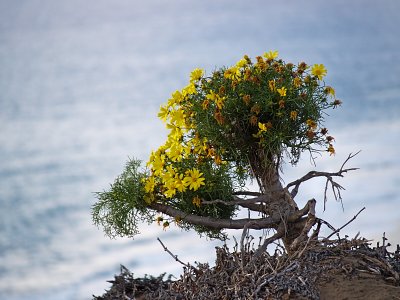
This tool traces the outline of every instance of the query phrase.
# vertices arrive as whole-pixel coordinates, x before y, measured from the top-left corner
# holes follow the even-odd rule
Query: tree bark
[[[304,240],[315,221],[315,212],[314,214],[314,219],[310,219],[310,217],[301,217],[310,211],[310,202],[306,206],[307,212],[303,212],[302,216],[294,217],[299,209],[292,196],[287,189],[283,187],[279,176],[278,167],[271,155],[265,162],[265,155],[260,155],[259,157],[254,159],[251,164],[254,174],[260,185],[261,192],[267,196],[268,201],[262,204],[264,207],[264,213],[269,217],[280,220],[279,224],[277,228],[284,228],[284,232],[282,235],[282,240],[287,251],[290,252],[296,250],[295,248],[300,244],[300,239]],[[308,226],[312,223],[311,227]]]

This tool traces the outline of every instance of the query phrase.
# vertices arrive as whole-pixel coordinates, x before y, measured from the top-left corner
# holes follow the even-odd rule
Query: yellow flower
[[[210,100],[215,101],[218,95],[219,94],[217,94],[212,90],[211,89],[207,95],[206,94],[206,99]]]
[[[191,83],[185,87],[182,91],[183,98],[184,97],[188,95],[195,94],[197,93],[196,88],[194,84],[195,83]]]
[[[327,150],[330,154],[330,155],[334,155],[335,154],[335,150],[333,146],[330,144],[329,145],[329,146]]]
[[[167,172],[163,174],[163,178],[162,179],[164,183],[164,187],[167,189],[164,191],[164,195],[168,198],[172,198],[176,193],[177,189],[176,182],[174,176],[174,174],[171,174]]]
[[[185,115],[183,110],[182,109],[178,109],[171,112],[171,122],[180,127],[183,127],[185,123]]]
[[[163,224],[163,230],[166,230],[167,226],[168,228],[169,226],[170,225],[168,221],[165,221]]]
[[[283,97],[286,96],[287,89],[284,87],[280,88],[278,88],[277,91],[280,95],[281,96]]]
[[[260,130],[260,132],[264,132],[268,131],[268,128],[269,130],[272,126],[271,122],[266,123],[262,123],[260,122],[259,121],[258,126]]]
[[[207,157],[214,157],[216,154],[215,149],[213,148],[208,148],[207,151]]]
[[[276,87],[275,80],[269,80],[268,85],[269,83],[269,87],[271,91],[275,91],[276,89]]]
[[[171,185],[171,180],[173,180],[175,173],[175,172],[172,166],[170,165],[165,169],[167,169],[165,173],[164,171],[162,174],[160,174],[161,179],[164,184],[165,187],[168,188],[173,187],[173,185]]]
[[[235,66],[228,69],[224,72],[224,77],[233,80],[237,80],[239,79],[241,74],[239,68]]]
[[[292,120],[296,120],[298,114],[297,111],[291,111],[290,113],[290,117]]]
[[[183,180],[183,174],[176,174],[174,180],[175,180],[175,184],[176,188],[179,192],[184,192],[186,189],[186,187]]]
[[[215,102],[218,109],[222,109],[224,105],[224,102],[226,98],[225,97],[221,97],[218,95],[217,94],[217,98]]]
[[[244,73],[244,80],[250,80],[252,74],[250,70],[251,69],[246,69]]]
[[[217,165],[221,165],[222,164],[222,160],[220,156],[218,155],[217,154],[214,158],[214,160]]]
[[[169,113],[169,109],[167,107],[163,106],[162,107],[161,105],[160,110],[158,114],[158,117],[165,122],[167,118]]]
[[[209,106],[209,100],[207,99],[202,102],[202,106],[203,110],[207,110]]]
[[[200,80],[204,73],[205,72],[201,69],[198,68],[194,69],[191,73],[190,78],[190,82],[193,83],[199,80]]]
[[[183,133],[182,129],[178,126],[171,124],[167,124],[167,129],[171,130],[170,131],[169,135],[168,133],[168,138],[173,141],[174,140],[179,142],[183,135]]]
[[[206,178],[202,177],[203,173],[200,173],[200,171],[194,168],[193,169],[186,172],[186,176],[183,180],[185,186],[195,191],[200,188],[201,185],[205,185],[204,181],[205,179]]]
[[[298,88],[299,87],[301,86],[301,79],[299,77],[295,77],[293,80],[293,85]]]
[[[169,107],[173,107],[175,105],[179,105],[182,101],[184,97],[183,96],[181,92],[177,90],[173,93],[171,98],[168,101],[168,105]]]
[[[310,119],[309,118],[306,122],[307,125],[313,130],[315,130],[317,126],[316,122]]]
[[[161,174],[162,171],[165,163],[165,155],[158,155],[160,156],[155,156],[153,161],[152,164],[154,174],[157,175]]]
[[[195,206],[200,207],[201,205],[201,199],[197,196],[195,196],[192,201],[192,202]]]
[[[174,188],[171,188],[167,189],[164,193],[164,195],[168,198],[172,198],[176,193],[176,189]]]
[[[278,58],[278,51],[268,51],[270,52],[266,52],[262,55],[268,60],[272,60],[276,58],[277,56]]]
[[[156,219],[158,225],[160,225],[160,222],[163,222],[163,217],[162,216],[158,216]]]
[[[326,86],[325,91],[325,93],[328,95],[332,95],[330,96],[335,97],[335,91],[332,87],[328,86]]]
[[[182,148],[181,144],[175,143],[170,147],[170,151],[167,154],[169,158],[173,161],[177,161],[179,162],[182,160],[183,156],[183,146]]]
[[[315,64],[312,66],[311,73],[312,75],[318,77],[319,80],[323,80],[322,79],[325,75],[326,77],[327,71],[324,65],[322,64]]]
[[[153,192],[156,185],[156,183],[154,177],[149,177],[145,182],[145,186],[144,188],[146,192],[147,193],[151,193]]]
[[[248,61],[244,58],[243,58],[236,63],[236,67],[241,68],[242,68],[248,65]]]

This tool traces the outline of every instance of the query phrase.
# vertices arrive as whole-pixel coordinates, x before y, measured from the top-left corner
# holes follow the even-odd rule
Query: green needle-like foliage
[[[326,151],[334,155],[333,139],[323,125],[325,110],[339,106],[342,101],[335,99],[335,89],[325,85],[322,79],[327,71],[323,65],[315,65],[311,68],[304,62],[294,65],[277,58],[277,52],[268,52],[253,61],[246,55],[232,67],[222,67],[207,77],[202,69],[195,69],[191,74],[189,84],[181,90],[174,92],[166,105],[161,107],[159,115],[169,130],[167,141],[149,156],[146,169],[142,169],[139,161],[133,160],[128,163],[122,175],[117,178],[108,191],[97,193],[98,202],[93,206],[93,219],[96,225],[104,227],[105,233],[110,236],[132,236],[138,233],[138,226],[141,221],[155,221],[167,228],[172,222],[183,229],[192,229],[212,237],[222,237],[221,230],[228,227],[238,229],[241,225],[230,223],[239,205],[266,214],[265,204],[250,205],[236,200],[248,178],[255,178],[259,184],[261,193],[269,193],[269,197],[281,197],[278,171],[282,161],[287,160],[294,165],[299,161],[302,152]],[[218,223],[220,219],[228,222]],[[292,201],[291,208],[295,209]]]
[[[117,178],[108,191],[95,193],[98,201],[92,208],[92,215],[95,225],[103,227],[105,234],[111,237],[122,236],[131,237],[139,233],[138,226],[141,222],[146,221],[150,223],[154,220],[154,212],[148,209],[144,200],[144,192],[142,180],[145,175],[139,171],[141,161],[135,160],[130,160],[126,165],[124,172]]]

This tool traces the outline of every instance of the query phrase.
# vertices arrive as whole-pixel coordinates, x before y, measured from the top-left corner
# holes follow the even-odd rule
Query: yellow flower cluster
[[[207,160],[218,166],[225,163],[223,159],[231,160],[225,153],[235,153],[229,148],[248,144],[248,137],[253,137],[270,151],[281,151],[281,145],[288,145],[302,149],[314,142],[328,145],[328,153],[335,154],[331,141],[324,134],[316,130],[320,122],[318,111],[328,107],[327,96],[335,97],[334,88],[319,83],[328,72],[323,64],[316,64],[310,67],[303,61],[296,66],[278,59],[278,51],[269,51],[257,57],[255,63],[246,55],[231,67],[218,70],[209,77],[205,77],[202,69],[195,69],[191,72],[188,86],[174,92],[166,105],[161,106],[158,116],[166,125],[169,132],[166,143],[153,152],[147,164],[151,172],[144,182],[144,187],[150,201],[154,200],[155,195],[160,195],[170,199],[180,195],[176,194],[200,190],[206,183],[208,177],[204,173],[209,174],[203,166],[202,161]],[[195,197],[193,204],[198,207],[202,202]],[[335,100],[331,106],[341,105],[340,100]],[[201,127],[202,137],[198,131]]]
[[[308,139],[308,143],[327,143],[329,153],[334,154],[334,149],[331,142],[325,139],[324,135],[317,131],[317,123],[302,112],[315,110],[306,108],[314,105],[321,106],[317,109],[326,109],[328,103],[323,94],[335,98],[335,90],[331,87],[319,82],[328,74],[324,64],[316,64],[309,66],[303,62],[295,66],[291,63],[286,63],[278,58],[278,51],[270,51],[261,56],[256,57],[256,62],[253,64],[247,54],[231,67],[223,69],[223,78],[228,80],[217,79],[216,72],[211,80],[218,80],[222,87],[239,95],[241,102],[250,108],[249,112],[242,111],[253,128],[258,126],[258,131],[251,134],[265,144],[272,140],[275,134],[281,134],[282,137],[288,134],[278,131],[289,126],[297,126],[299,132],[305,129],[305,135]],[[203,104],[203,111],[212,108],[214,118],[220,126],[228,127],[229,123],[235,124],[237,123],[226,119],[232,117],[232,111],[224,110],[224,103],[232,100],[232,92],[229,96],[220,92],[210,91]],[[339,99],[328,104],[334,108],[342,103]],[[313,115],[313,118],[318,119],[319,115]],[[287,119],[291,124],[284,125]],[[262,89],[268,87],[268,92]],[[292,140],[287,143],[293,145]],[[307,144],[302,144],[307,148]],[[211,102],[215,105],[210,106]],[[241,110],[237,107],[236,111]]]
[[[173,198],[178,193],[183,193],[189,190],[196,191],[205,185],[205,178],[203,173],[197,168],[188,168],[179,163],[185,160],[195,159],[199,160],[202,157],[210,158],[217,164],[223,163],[221,157],[207,143],[207,139],[201,139],[197,134],[194,126],[190,120],[194,113],[191,109],[192,104],[188,99],[189,97],[197,94],[196,86],[203,76],[205,71],[199,69],[194,69],[190,76],[190,81],[188,85],[180,91],[175,91],[172,95],[167,104],[161,107],[158,116],[166,125],[169,132],[166,143],[157,150],[152,152],[147,165],[150,170],[150,175],[143,180],[145,192],[149,195],[147,201],[154,201],[154,194],[161,194],[167,198]],[[205,100],[213,103],[220,109],[222,109],[225,98],[210,90]],[[194,205],[200,205],[197,200]],[[205,108],[208,104],[203,104]]]
[[[205,146],[198,139],[194,138],[185,144],[179,142],[173,138],[167,141],[166,145],[162,146],[156,151],[151,154],[148,164],[147,164],[151,171],[151,175],[144,180],[146,193],[151,194],[156,193],[156,186],[160,192],[161,191],[166,198],[173,198],[177,192],[184,192],[188,189],[195,191],[205,184],[205,179],[202,172],[196,168],[186,169],[180,168],[175,163],[195,153],[205,153]]]

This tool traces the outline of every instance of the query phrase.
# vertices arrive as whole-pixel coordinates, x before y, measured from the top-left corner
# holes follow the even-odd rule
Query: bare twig
[[[335,229],[331,224],[324,220],[319,218],[317,218],[317,221],[322,223],[326,225],[328,227],[333,231],[336,231],[336,227]]]
[[[300,185],[304,182],[316,177],[327,177],[327,182],[325,188],[325,197],[324,201],[326,202],[326,195],[329,182],[332,186],[333,192],[336,200],[341,199],[340,190],[344,188],[337,183],[331,178],[336,177],[343,177],[343,174],[352,171],[360,169],[358,168],[350,168],[344,169],[344,167],[349,160],[361,152],[359,151],[354,154],[350,153],[349,155],[342,165],[338,172],[327,172],[311,171],[299,179],[289,183],[286,187],[286,189],[293,187],[290,193],[293,198],[297,195]]]
[[[316,228],[313,232],[311,236],[310,237],[311,241],[313,239],[317,239],[319,234],[320,230],[322,224],[321,219],[316,218],[317,227]]]
[[[178,257],[178,256],[173,254],[163,243],[160,239],[160,238],[157,237],[157,239],[162,246],[165,252],[166,251],[172,258],[173,256],[173,259],[181,264],[186,267],[195,271],[196,275],[198,271],[197,268],[196,268],[188,263],[183,263]]]
[[[157,239],[162,246],[165,252],[166,251],[169,255],[170,253],[170,256],[174,258],[174,260],[187,267],[191,267],[191,265],[184,263],[179,259],[178,260],[178,256],[173,254],[163,243],[160,239],[160,238],[157,237]]]
[[[363,207],[356,215],[345,224],[341,227],[332,232],[329,236],[324,239],[324,240],[328,240],[330,237],[339,232],[340,232],[340,230],[347,226],[349,224],[356,219],[359,214],[364,210],[365,210],[365,207]]]

